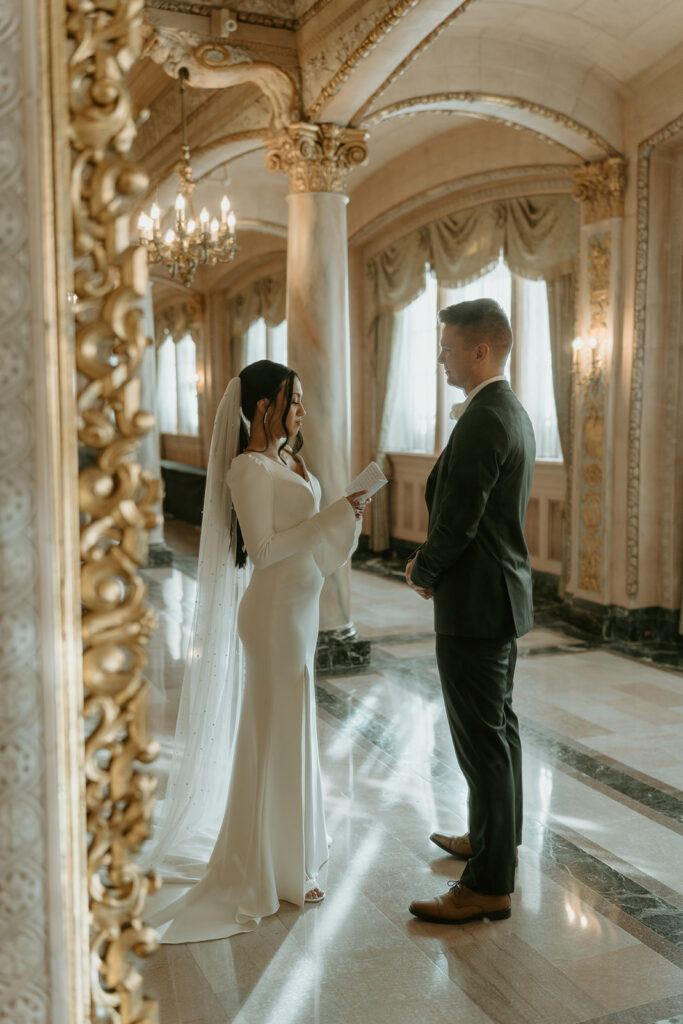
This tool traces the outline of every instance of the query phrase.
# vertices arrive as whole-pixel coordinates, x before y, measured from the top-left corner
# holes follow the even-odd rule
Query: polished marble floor
[[[511,920],[446,927],[417,922],[406,910],[411,898],[441,893],[462,868],[427,841],[431,830],[460,832],[466,828],[466,791],[452,752],[434,662],[430,607],[397,581],[353,571],[353,617],[360,633],[373,641],[372,665],[360,673],[318,678],[319,729],[329,832],[333,839],[324,903],[300,909],[286,903],[253,933],[222,941],[163,947],[143,964],[147,990],[161,1000],[161,1024],[573,1024],[656,1024],[683,1020],[683,675],[586,645],[554,629],[538,628],[521,641],[515,691],[525,750],[525,830]],[[156,731],[167,751],[195,590],[191,543],[172,568],[147,570],[151,601],[160,612],[160,626],[152,645],[150,665]]]

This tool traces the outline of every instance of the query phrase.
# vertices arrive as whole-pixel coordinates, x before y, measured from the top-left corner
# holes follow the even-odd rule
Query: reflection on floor
[[[319,732],[332,848],[324,903],[302,909],[286,904],[253,933],[222,941],[164,947],[144,964],[147,990],[161,1000],[161,1024],[490,1024],[647,1024],[683,1020],[683,676],[586,645],[556,630],[538,628],[520,642],[515,704],[523,722],[525,750],[525,833],[511,920],[446,927],[416,922],[406,910],[411,898],[439,893],[463,867],[427,842],[431,830],[459,832],[466,829],[466,793],[450,744],[433,655],[431,607],[396,581],[353,572],[353,616],[359,632],[373,640],[372,665],[361,674],[318,678]],[[172,735],[175,702],[193,604],[192,556],[188,554],[172,568],[147,571],[151,600],[161,613],[150,664],[157,734]]]

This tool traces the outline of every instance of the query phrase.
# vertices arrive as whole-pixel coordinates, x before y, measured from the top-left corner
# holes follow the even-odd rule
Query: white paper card
[[[347,495],[363,490],[367,490],[367,495],[362,496],[365,498],[370,498],[385,485],[388,481],[377,463],[373,461],[368,464],[363,471],[350,482],[346,488],[344,493]]]

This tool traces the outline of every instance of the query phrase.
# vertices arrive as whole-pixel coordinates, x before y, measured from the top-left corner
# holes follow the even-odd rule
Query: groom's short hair
[[[498,358],[504,362],[512,348],[513,337],[509,319],[500,304],[490,297],[461,302],[441,309],[438,314],[441,323],[461,326],[468,347],[473,347],[485,340],[489,344]]]

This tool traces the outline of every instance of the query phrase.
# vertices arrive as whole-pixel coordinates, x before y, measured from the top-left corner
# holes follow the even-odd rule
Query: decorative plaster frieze
[[[634,339],[631,371],[627,484],[626,569],[626,589],[629,597],[636,598],[639,586],[641,433],[644,392],[644,377],[648,276],[650,197],[650,166],[652,153],[655,148],[683,133],[683,114],[643,141],[638,148],[637,171],[637,217],[634,307]]]
[[[384,3],[369,16],[357,19],[347,32],[340,37],[333,48],[328,46],[317,57],[307,61],[307,73],[304,78],[304,97],[310,95],[317,86],[317,82],[332,71],[332,75],[313,101],[306,108],[306,118],[311,120],[318,116],[325,105],[339,90],[352,71],[377,45],[386,34],[417,4],[420,0],[399,0],[399,3]]]
[[[573,195],[583,206],[583,223],[587,224],[614,217],[622,217],[624,212],[624,196],[626,185],[626,161],[620,157],[611,157],[604,161],[589,163],[575,170],[573,175],[575,184]]]
[[[456,102],[469,104],[486,103],[497,106],[504,106],[533,114],[567,129],[580,136],[611,156],[620,157],[609,142],[591,129],[565,114],[550,107],[518,97],[500,94],[467,90],[437,93],[398,101],[368,115],[362,120],[362,127],[370,128],[381,121],[391,117],[416,115],[425,113],[431,107],[435,112],[442,113],[446,112],[444,105],[450,102]],[[570,148],[566,142],[560,142],[548,134],[537,132],[528,125],[505,119],[498,115],[480,111],[471,112],[461,109],[454,109],[455,114],[483,117],[516,128],[525,128],[537,134],[546,141],[552,141],[581,157],[579,152]]]
[[[71,187],[75,273],[73,286],[76,365],[79,373],[77,401],[79,440],[90,456],[79,477],[85,753],[90,929],[90,1018],[134,1024],[156,1017],[156,1004],[142,995],[142,979],[130,957],[152,952],[158,944],[155,931],[142,922],[147,895],[159,886],[154,873],[143,873],[134,858],[150,833],[155,777],[139,768],[156,757],[158,745],[149,738],[147,715],[148,683],[143,679],[147,640],[155,625],[155,614],[145,602],[146,589],[138,570],[146,559],[147,532],[158,524],[155,509],[160,497],[159,482],[134,459],[141,439],[153,425],[153,417],[140,408],[140,369],[148,342],[141,325],[139,301],[147,295],[147,260],[144,248],[129,244],[129,217],[148,186],[144,170],[126,157],[136,132],[126,74],[140,52],[141,0],[91,0],[86,4],[69,4],[69,17],[64,22],[72,55],[69,68]]]
[[[363,163],[367,158],[367,133],[360,129],[353,129],[333,124],[316,125],[301,122],[291,125],[266,141],[268,148],[265,162],[267,169],[274,172],[280,171],[289,175],[290,192],[327,192],[344,193],[347,175],[352,166]]]

